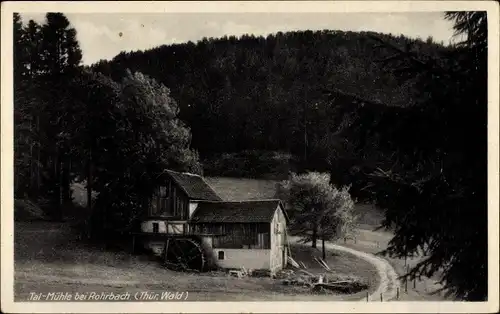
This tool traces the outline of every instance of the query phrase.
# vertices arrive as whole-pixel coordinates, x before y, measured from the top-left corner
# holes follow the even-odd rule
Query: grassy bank
[[[280,300],[327,301],[359,299],[359,295],[316,294],[304,291],[301,287],[283,286],[280,281],[269,278],[237,278],[228,276],[220,272],[197,274],[175,272],[164,268],[156,261],[146,256],[133,256],[126,252],[115,252],[81,243],[71,228],[67,224],[48,222],[17,222],[15,226],[15,300],[20,301],[26,300],[30,292],[104,292],[173,291],[189,291],[189,301],[203,301],[244,300],[249,301]],[[358,271],[361,262],[355,261],[348,255],[331,255],[332,263],[339,274],[351,274]]]

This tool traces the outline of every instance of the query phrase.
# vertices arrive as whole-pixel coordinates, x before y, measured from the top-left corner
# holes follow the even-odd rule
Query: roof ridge
[[[199,177],[203,179],[203,176],[196,174],[188,172],[181,172],[168,169],[165,171],[169,172],[173,172],[173,173],[186,175]]]
[[[212,186],[207,182],[203,176],[199,176],[199,177],[207,186],[221,201],[222,199],[222,198]]]
[[[250,223],[267,223],[271,222],[276,212],[280,207],[281,201],[277,199],[267,199],[263,200],[233,201],[200,201],[200,204],[192,215],[190,220],[194,223]]]
[[[187,181],[195,180],[200,181],[204,186],[201,188],[212,195],[206,196],[202,196],[199,198],[210,198],[219,200],[223,200],[214,189],[204,180],[203,176],[186,172],[182,172],[166,169],[165,171],[174,181],[187,196],[192,200],[195,200],[199,197],[191,194],[186,185],[192,184]]]
[[[280,182],[284,180],[269,179],[261,178],[244,177],[220,176],[212,176],[208,175],[210,176],[205,176],[208,178],[219,179],[223,179],[242,180],[246,180],[259,181],[263,181]]]
[[[215,201],[205,200],[201,200],[198,202],[215,203],[236,203],[255,202],[281,202],[283,201],[281,199],[273,198],[270,199],[258,199],[240,200],[227,200]]]

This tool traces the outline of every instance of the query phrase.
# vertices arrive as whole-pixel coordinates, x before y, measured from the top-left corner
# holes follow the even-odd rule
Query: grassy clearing
[[[35,221],[31,222],[15,222],[15,294],[17,300],[23,300],[32,291],[46,292],[53,291],[67,292],[104,291],[191,291],[190,300],[347,300],[360,299],[365,292],[352,295],[316,295],[305,291],[299,287],[285,286],[274,280],[267,278],[254,278],[236,279],[220,274],[187,274],[170,271],[162,267],[156,261],[144,256],[133,256],[125,252],[111,252],[106,249],[86,246],[79,242],[68,225],[52,222]],[[373,231],[383,219],[383,213],[371,205],[359,203],[356,208],[360,224],[355,243],[352,239],[338,241],[339,244],[369,253],[375,254],[386,248],[393,235],[388,231]],[[354,276],[368,282],[370,293],[378,284],[379,279],[373,267],[366,262],[347,253],[328,251],[327,262],[337,276]],[[248,192],[248,180],[241,180],[240,184],[233,184],[238,179],[226,178],[209,178],[209,183],[226,187],[231,185],[235,188],[229,191],[228,197],[238,195],[242,198],[252,198],[252,195],[271,195],[277,181],[269,180],[252,180],[253,184]],[[437,277],[419,280],[408,283],[408,292],[404,293],[405,285],[401,287],[400,300],[409,301],[431,300],[435,301],[444,300],[443,296],[431,294],[438,288]],[[305,246],[295,246],[291,249],[294,257],[304,262],[312,273],[324,272],[310,256],[321,256],[320,245],[318,250]],[[85,206],[86,194],[83,185],[76,183],[73,187],[75,203]],[[405,261],[401,259],[387,258],[400,276],[405,273]],[[408,264],[415,265],[421,257],[407,259]],[[247,192],[242,192],[245,186]]]
[[[379,280],[375,267],[368,262],[357,257],[349,253],[326,249],[326,257],[325,261],[331,269],[333,271],[329,275],[330,278],[340,280],[350,278],[355,279],[368,285],[374,290],[378,286]],[[314,274],[326,274],[325,269],[320,266],[314,259],[313,257],[322,258],[322,250],[320,244],[317,248],[313,248],[309,245],[293,244],[291,246],[291,254],[295,260],[303,262],[306,266],[308,271]]]
[[[369,287],[368,290],[361,291],[355,294],[357,298],[361,298],[368,293],[374,292],[380,283],[380,279],[376,269],[373,265],[366,261],[346,252],[336,251],[337,250],[326,249],[326,257],[325,261],[331,269],[331,273],[327,271],[314,260],[314,257],[322,258],[322,250],[320,244],[317,248],[313,248],[309,245],[297,244],[290,245],[292,256],[295,260],[304,263],[307,268],[306,270],[311,273],[316,275],[325,275],[330,282],[341,280],[353,280],[361,284]]]
[[[370,205],[361,204],[356,206],[356,210],[362,219],[356,236],[356,241],[349,239],[346,242],[342,239],[336,242],[338,244],[368,253],[376,254],[387,248],[389,242],[394,235],[389,231],[381,230],[374,231],[381,223],[383,216],[381,211]],[[400,290],[400,301],[439,301],[448,300],[441,294],[433,293],[440,288],[439,279],[439,273],[431,278],[424,277],[407,283],[407,287],[402,279]],[[394,268],[398,275],[402,275],[406,273],[406,265],[413,266],[426,257],[422,256],[408,257],[407,260],[397,258],[385,257]]]
[[[371,229],[381,224],[384,218],[383,211],[379,209],[373,205],[368,204],[359,203],[355,205],[355,213],[358,217],[358,222],[359,228],[364,229]]]
[[[161,266],[157,261],[145,256],[133,256],[126,252],[112,252],[101,248],[88,246],[80,243],[71,228],[65,224],[49,222],[17,222],[15,226],[15,301],[25,301],[30,292],[115,292],[133,292],[152,291],[159,292],[170,291],[189,292],[189,301],[257,300],[322,301],[347,300],[358,299],[357,295],[321,295],[305,291],[300,287],[282,285],[280,281],[269,278],[233,278],[221,273],[190,274],[171,271]],[[342,262],[343,256],[332,256],[339,265],[338,272],[354,273],[355,269],[349,270],[348,265],[353,263],[352,259]]]

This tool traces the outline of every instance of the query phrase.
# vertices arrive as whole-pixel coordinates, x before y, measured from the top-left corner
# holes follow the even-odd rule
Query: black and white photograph
[[[240,312],[498,312],[498,135],[498,34],[499,4],[492,1],[411,1],[146,2],[2,2],[2,312]]]

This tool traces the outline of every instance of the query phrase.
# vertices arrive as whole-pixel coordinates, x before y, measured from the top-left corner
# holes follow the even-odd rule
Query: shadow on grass
[[[92,242],[81,240],[79,229],[68,223],[40,221],[32,221],[30,222],[16,222],[14,229],[14,259],[16,263],[30,262],[34,262],[38,261],[46,263],[69,264],[90,264],[116,266],[143,261],[157,261],[158,257],[142,252],[132,255],[131,248],[127,248],[128,239],[124,238],[120,243],[103,243]]]

